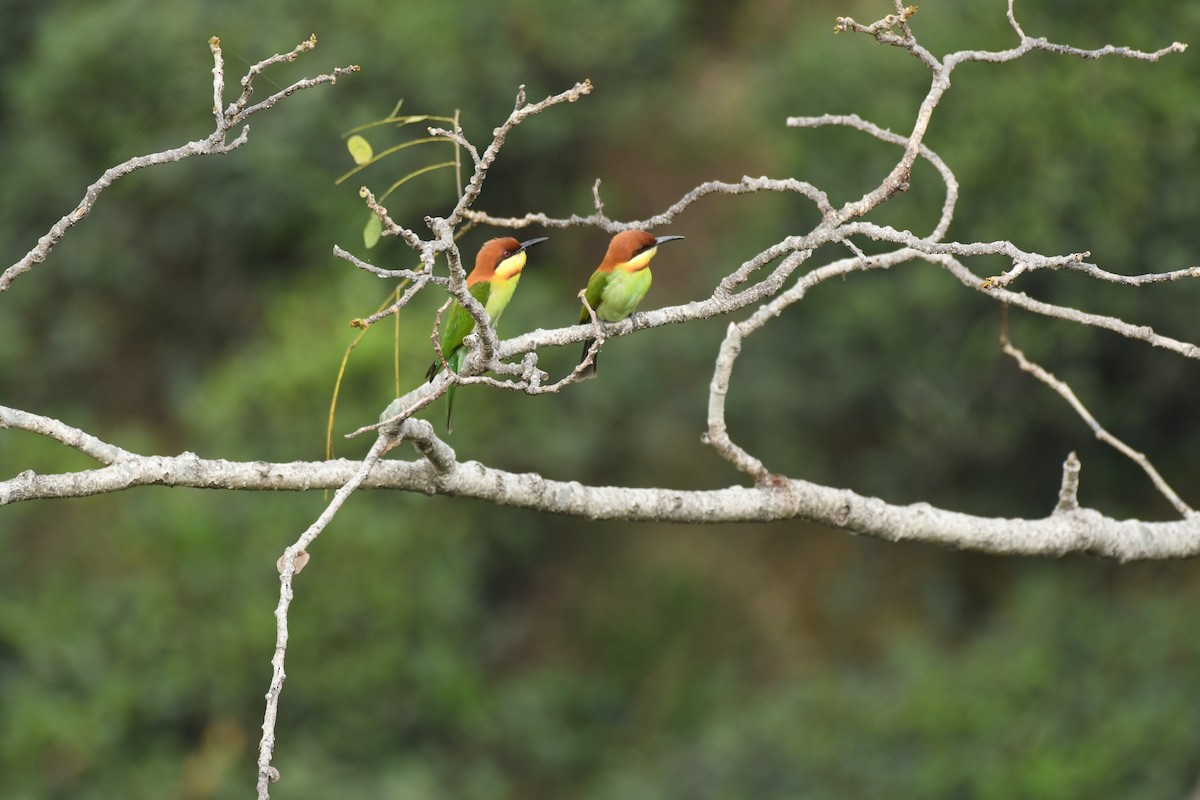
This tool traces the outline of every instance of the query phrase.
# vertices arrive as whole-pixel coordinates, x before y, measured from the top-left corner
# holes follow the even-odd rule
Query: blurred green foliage
[[[795,524],[713,529],[590,523],[441,498],[367,492],[355,497],[317,544],[298,584],[278,746],[278,798],[1182,797],[1200,773],[1196,564],[1116,566],[1078,557],[1059,561],[999,559],[864,541]],[[207,135],[210,123],[209,35],[221,37],[232,88],[246,65],[317,33],[318,50],[263,77],[278,85],[340,64],[361,63],[361,74],[298,96],[253,121],[249,144],[228,156],[144,170],[115,185],[49,259],[0,299],[0,395],[7,404],[58,417],[134,450],[268,461],[322,457],[327,404],[352,319],[374,311],[392,288],[332,258],[333,243],[364,255],[359,179],[332,185],[352,164],[340,136],[405,101],[405,113],[461,114],[465,133],[482,146],[522,85],[536,99],[590,77],[594,95],[531,119],[511,135],[480,203],[494,214],[588,212],[595,178],[613,217],[647,217],[702,180],[763,174],[809,179],[843,202],[877,183],[897,151],[848,130],[789,131],[786,115],[854,112],[899,132],[910,126],[927,74],[904,53],[830,31],[836,14],[874,20],[887,2],[505,2],[179,3],[0,0],[0,264],[15,261],[114,162]],[[278,554],[323,507],[322,497],[142,489],[114,496],[4,508],[0,520],[0,792],[5,798],[236,797],[249,791],[269,670]],[[777,470],[906,502],[925,500],[981,514],[1042,515],[1052,506],[1063,456],[1080,451],[1084,502],[1112,514],[1164,519],[1171,512],[1136,468],[1104,449],[1067,407],[998,353],[999,310],[933,268],[919,264],[823,286],[747,344],[729,403],[733,435]],[[1192,51],[1154,65],[1034,56],[1011,64],[962,66],[928,136],[963,184],[952,236],[1056,253],[1087,249],[1108,269],[1135,274],[1196,263],[1198,71]],[[712,357],[724,319],[610,342],[601,378],[554,397],[462,390],[453,444],[462,458],[594,483],[713,488],[738,479],[699,442]],[[1166,477],[1195,505],[1195,367],[1112,336],[1014,313],[1015,343],[1066,379],[1110,429],[1153,456]],[[657,260],[649,307],[702,297],[732,265],[816,219],[795,197],[707,198],[667,230],[689,238]],[[1169,0],[1105,7],[1062,1],[1017,9],[1027,32],[1086,47],[1111,42],[1150,50],[1200,32],[1200,7]],[[568,322],[607,237],[572,229],[536,252],[501,334]],[[1055,273],[1023,285],[1042,298],[1070,301],[1194,341],[1200,288],[1182,283],[1131,291]],[[1001,0],[923,3],[913,27],[932,50],[1012,45]],[[393,395],[391,320],[356,347],[341,395],[339,434],[372,420]],[[87,459],[22,432],[0,432],[5,473],[87,468]],[[942,190],[932,169],[918,168],[911,191],[881,211],[880,221],[922,232],[935,224]],[[393,216],[411,227],[451,206],[454,180],[439,170],[388,199]],[[432,296],[400,316],[401,384],[417,384],[431,358]],[[380,190],[430,157],[418,146],[363,171],[360,181]],[[413,255],[386,239],[368,257],[382,265],[411,266]],[[543,366],[568,369],[577,352],[543,353]],[[474,230],[462,243],[468,255],[491,233]],[[358,440],[338,443],[339,455],[362,453]]]

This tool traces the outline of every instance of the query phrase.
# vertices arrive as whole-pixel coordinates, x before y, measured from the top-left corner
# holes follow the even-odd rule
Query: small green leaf
[[[382,232],[382,222],[376,215],[372,213],[363,231],[363,238],[366,249],[371,249],[379,242]]]
[[[368,141],[360,135],[355,134],[347,139],[347,147],[352,157],[356,164],[361,165],[370,161],[373,156],[373,149]]]

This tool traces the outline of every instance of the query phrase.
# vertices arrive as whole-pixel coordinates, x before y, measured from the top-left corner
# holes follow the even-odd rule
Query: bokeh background
[[[297,588],[277,754],[279,798],[1008,798],[1185,797],[1200,777],[1200,569],[1195,562],[1120,566],[1085,557],[1017,560],[874,542],[801,524],[701,527],[586,522],[443,498],[380,493],[356,495],[319,542]],[[467,134],[483,145],[523,84],[536,99],[590,77],[594,95],[531,119],[510,137],[479,205],[495,214],[588,212],[596,177],[614,218],[649,217],[701,180],[763,174],[812,180],[840,203],[875,185],[898,152],[851,130],[789,131],[787,115],[854,112],[899,132],[909,129],[928,74],[907,54],[831,30],[840,13],[870,22],[890,10],[885,1],[676,0],[231,3],[0,0],[0,264],[19,259],[107,165],[207,135],[211,125],[210,35],[221,36],[230,76],[316,32],[318,50],[263,77],[259,91],[341,64],[361,63],[361,74],[297,96],[253,121],[249,144],[232,154],[146,170],[117,183],[44,264],[0,298],[0,394],[4,403],[59,418],[137,451],[270,460],[321,458],[328,401],[353,318],[371,313],[393,288],[332,257],[335,242],[363,255],[360,182],[379,190],[410,170],[448,155],[448,146],[414,147],[336,188],[333,180],[351,166],[342,134],[391,111],[460,115]],[[250,791],[272,646],[277,556],[320,510],[323,497],[142,488],[112,496],[0,509],[0,794],[7,798],[242,798]],[[1114,516],[1173,517],[1138,469],[1098,444],[1069,408],[1000,354],[998,307],[931,267],[916,264],[822,286],[748,343],[729,402],[732,433],[774,470],[903,502],[925,501],[974,513],[1040,517],[1053,507],[1063,457],[1077,449],[1083,463],[1081,500]],[[953,239],[1009,239],[1028,251],[1086,251],[1112,271],[1134,273],[1191,266],[1200,250],[1199,70],[1194,49],[1156,64],[1032,56],[1011,64],[962,66],[927,138],[963,183]],[[588,483],[706,489],[741,480],[699,441],[712,359],[726,319],[610,342],[599,379],[547,398],[462,390],[453,442],[461,457]],[[1113,336],[1018,314],[1010,319],[1015,343],[1068,381],[1109,429],[1147,453],[1188,502],[1197,504],[1197,366]],[[702,298],[734,265],[785,234],[807,231],[816,214],[797,197],[706,198],[665,231],[689,237],[659,254],[649,306]],[[1086,48],[1112,42],[1147,49],[1200,38],[1200,5],[1174,0],[1113,4],[1018,2],[1025,31]],[[501,333],[568,323],[606,235],[573,228],[536,251]],[[1177,284],[1131,291],[1059,273],[1022,279],[1024,290],[1200,340],[1200,286]],[[933,52],[1014,44],[1001,0],[930,0],[912,22]],[[342,390],[338,433],[371,421],[393,396],[393,327],[380,325],[354,352]],[[0,431],[0,471],[85,469],[87,459],[26,433]],[[928,165],[877,220],[923,232],[935,223],[943,191]],[[415,385],[431,360],[432,296],[401,316],[401,384]],[[388,200],[407,225],[451,207],[454,180],[443,171],[418,178]],[[386,241],[368,255],[383,265],[411,266],[412,254]],[[381,128],[370,134],[377,150],[415,134]],[[566,370],[577,352],[545,352],[542,364]],[[338,440],[338,455],[361,455],[368,443]],[[493,232],[476,229],[462,243],[469,254]],[[981,275],[1005,265],[973,261]]]

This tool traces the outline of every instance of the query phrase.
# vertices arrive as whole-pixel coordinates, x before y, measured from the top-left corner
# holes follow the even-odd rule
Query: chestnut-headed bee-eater
[[[651,285],[652,275],[648,265],[656,253],[658,245],[668,241],[682,240],[683,236],[666,236],[656,237],[642,230],[627,230],[615,235],[610,242],[604,259],[588,281],[585,294],[587,305],[591,306],[599,320],[607,322],[621,321],[634,312]],[[596,371],[596,358],[582,374],[581,378],[592,377]],[[587,306],[582,306],[579,323],[589,322],[590,318]],[[584,341],[582,361],[595,340]]]
[[[475,265],[466,280],[468,292],[483,306],[494,327],[513,296],[526,262],[528,248],[545,241],[549,237],[540,237],[521,242],[511,237],[501,237],[486,241],[477,254]],[[466,352],[463,343],[464,338],[476,329],[476,320],[456,301],[442,323],[440,342],[441,355],[451,370],[458,372]],[[452,432],[452,413],[455,385],[451,384],[447,391],[447,413],[446,426],[448,434]],[[436,361],[430,366],[426,377],[431,382],[442,366],[442,361]]]

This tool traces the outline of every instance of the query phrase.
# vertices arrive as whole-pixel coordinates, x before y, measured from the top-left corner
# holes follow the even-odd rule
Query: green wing
[[[464,338],[474,330],[477,321],[456,301],[444,319],[440,343],[442,355],[451,369],[457,372],[461,366],[463,355],[461,348]],[[480,281],[469,287],[469,293],[486,308],[491,289],[491,283],[487,281]],[[455,390],[456,386],[452,383],[447,389],[447,413],[446,422],[447,434],[453,433],[452,416]],[[427,378],[431,382],[441,368],[441,361],[434,361],[427,373]]]
[[[452,358],[459,350],[465,337],[474,330],[475,320],[459,303],[455,302],[448,313],[443,318],[441,336],[439,342],[443,358],[457,371],[460,360]],[[469,288],[470,293],[479,303],[486,305],[492,284],[486,281],[480,281]],[[440,360],[432,364],[426,374],[426,379],[432,381],[443,365]]]
[[[591,276],[587,285],[585,295],[587,303],[593,310],[598,312],[603,292],[608,283],[611,273],[597,270]],[[583,323],[591,320],[586,306],[582,306],[579,322]]]
[[[455,302],[443,324],[440,346],[444,357],[448,358],[451,353],[462,345],[463,339],[475,329],[476,321],[459,303]],[[486,306],[491,287],[490,281],[480,281],[469,288],[470,294],[482,305]]]

